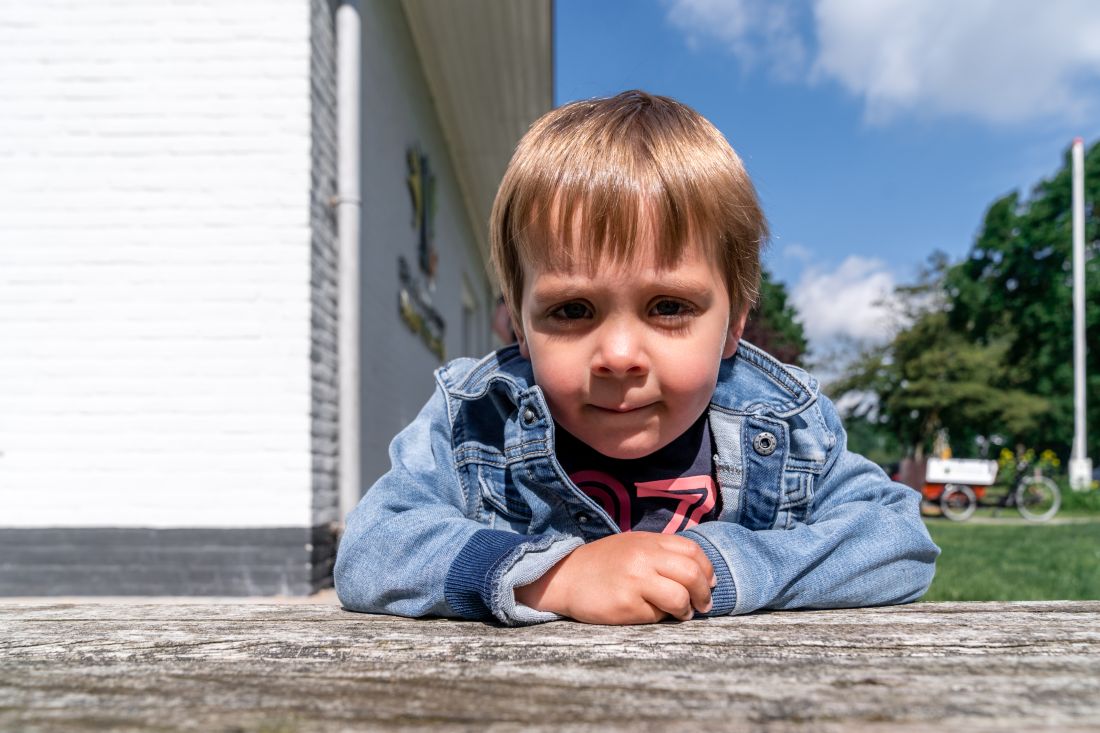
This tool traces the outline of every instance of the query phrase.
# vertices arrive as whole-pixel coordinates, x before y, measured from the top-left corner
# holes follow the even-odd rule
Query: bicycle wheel
[[[964,521],[972,516],[977,506],[977,499],[972,489],[965,485],[947,484],[939,502],[944,516],[954,521]]]
[[[1031,476],[1022,479],[1016,490],[1016,506],[1021,515],[1029,521],[1040,522],[1048,520],[1054,516],[1060,508],[1061,500],[1060,491],[1055,482],[1044,476],[1037,477]]]

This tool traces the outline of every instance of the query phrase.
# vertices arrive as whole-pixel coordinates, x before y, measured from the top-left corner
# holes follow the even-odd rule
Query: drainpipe
[[[336,200],[339,248],[339,287],[338,342],[339,364],[339,494],[340,526],[360,499],[360,323],[359,319],[360,277],[359,229],[361,209],[360,185],[360,63],[361,20],[358,0],[341,0],[336,12],[337,52],[338,186]]]

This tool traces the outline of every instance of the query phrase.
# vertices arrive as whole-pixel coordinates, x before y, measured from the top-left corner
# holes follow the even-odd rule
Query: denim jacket
[[[350,610],[412,616],[433,615],[498,620],[511,626],[559,618],[516,603],[513,589],[534,581],[579,545],[621,531],[609,515],[570,481],[554,455],[554,424],[528,362],[513,345],[480,360],[456,359],[435,372],[437,389],[415,420],[394,439],[389,449],[392,465],[348,516],[334,571],[339,600]],[[906,603],[918,599],[930,585],[938,552],[920,518],[918,492],[890,480],[876,464],[846,450],[846,437],[836,410],[807,372],[782,364],[743,340],[736,354],[722,363],[707,417],[716,448],[714,466],[722,502],[720,516],[680,533],[698,543],[712,562],[718,581],[709,615],[742,614],[761,609],[826,608]]]

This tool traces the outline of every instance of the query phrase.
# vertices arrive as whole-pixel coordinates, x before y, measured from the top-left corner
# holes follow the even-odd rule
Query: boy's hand
[[[711,607],[711,589],[716,581],[712,565],[697,543],[682,537],[646,532],[629,532],[608,536],[577,548],[534,583],[515,589],[516,600],[532,608],[551,611],[586,623],[609,624],[655,623],[669,616],[684,620],[692,619],[695,610],[706,613]]]

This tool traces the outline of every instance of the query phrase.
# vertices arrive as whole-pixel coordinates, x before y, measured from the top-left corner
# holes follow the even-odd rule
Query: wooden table
[[[774,613],[643,627],[595,627],[566,622],[514,629],[473,622],[414,620],[354,614],[333,605],[5,603],[0,598],[0,731],[179,730],[270,731],[373,729],[710,731],[715,730],[807,731],[912,730],[1100,730],[1100,602],[986,603],[934,603],[876,609]]]

